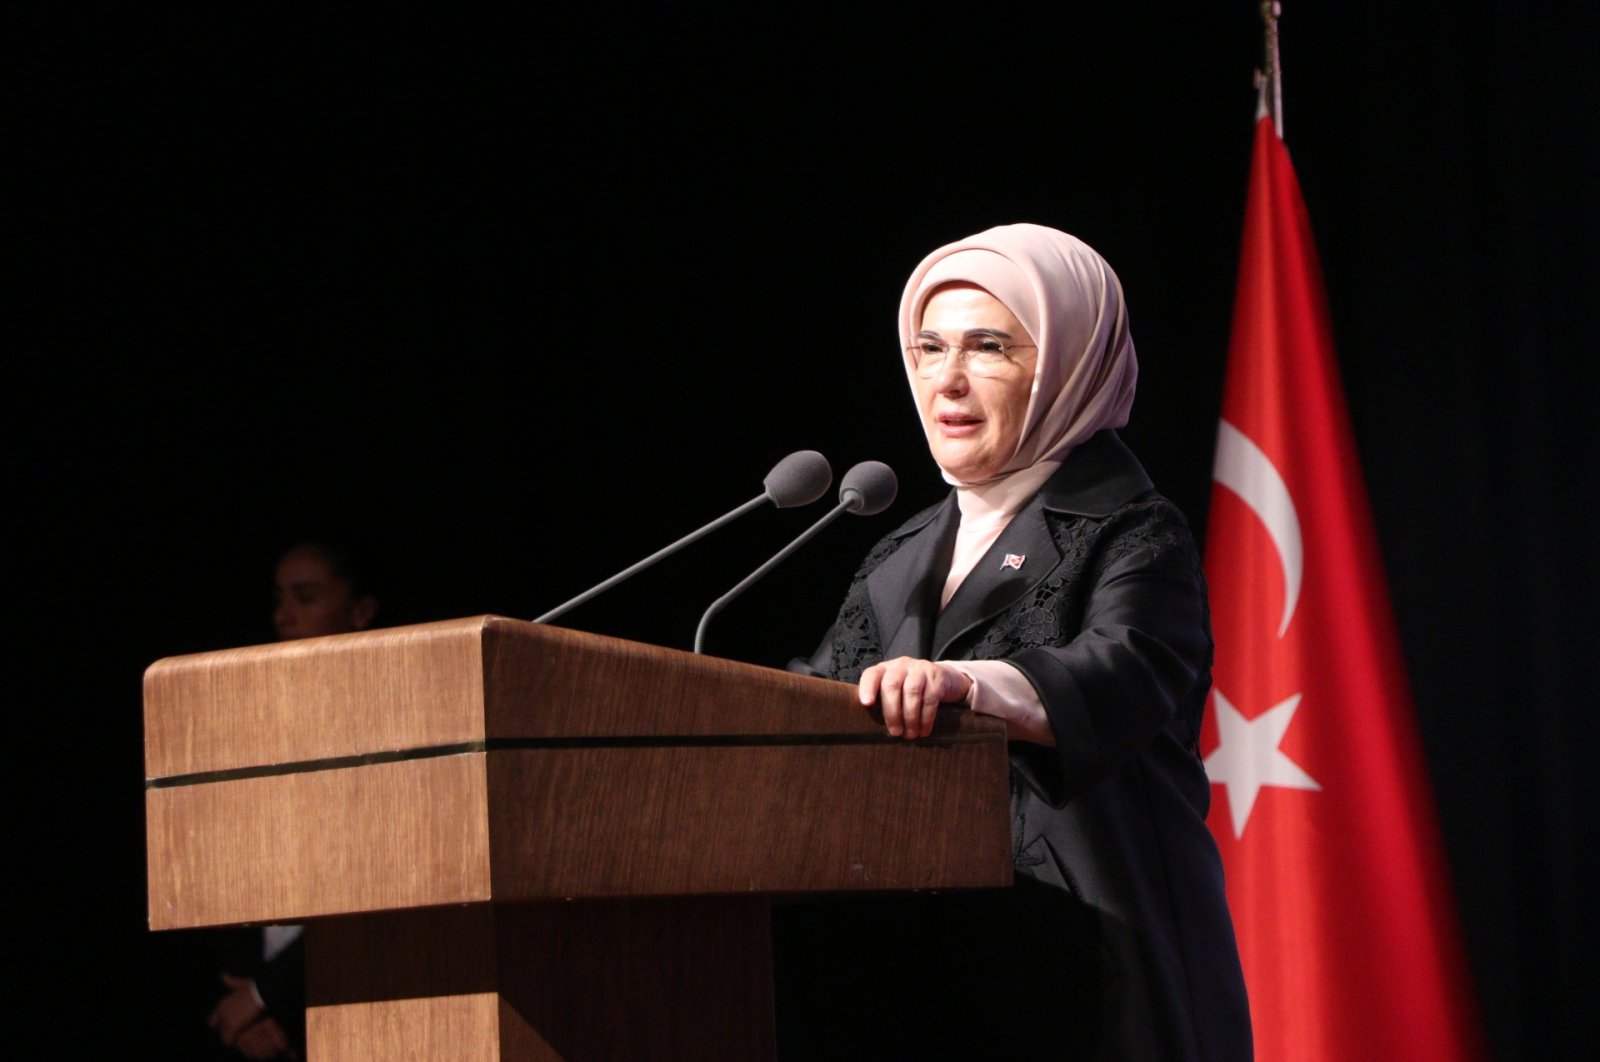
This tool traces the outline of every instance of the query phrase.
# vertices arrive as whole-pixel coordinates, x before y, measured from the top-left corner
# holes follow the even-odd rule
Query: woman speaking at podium
[[[912,272],[898,311],[904,366],[932,457],[954,490],[881,540],[861,564],[828,637],[801,670],[858,684],[862,704],[880,708],[890,736],[927,737],[942,704],[1003,718],[1009,737],[1015,884],[1011,889],[912,895],[783,909],[775,915],[780,1046],[783,1057],[1241,1059],[1251,1055],[1248,1011],[1217,852],[1204,821],[1211,793],[1196,747],[1210,680],[1212,644],[1199,555],[1182,514],[1158,493],[1115,429],[1128,423],[1138,368],[1119,281],[1102,257],[1074,236],[1040,225],[1004,225],[937,249]]]

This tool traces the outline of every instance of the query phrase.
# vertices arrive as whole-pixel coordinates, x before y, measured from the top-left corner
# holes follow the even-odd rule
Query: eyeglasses
[[[959,347],[953,347],[936,338],[920,338],[906,349],[920,378],[931,379],[943,371],[954,356],[956,366],[973,375],[987,377],[1001,374],[1015,363],[1009,352],[1018,349],[1032,349],[1035,345],[1022,343],[1007,343],[996,335],[970,335]]]

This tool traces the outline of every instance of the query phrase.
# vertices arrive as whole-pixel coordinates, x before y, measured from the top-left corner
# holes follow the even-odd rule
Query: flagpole
[[[1283,126],[1281,92],[1281,70],[1277,24],[1281,11],[1281,4],[1276,0],[1263,0],[1260,9],[1264,25],[1264,59],[1265,71],[1257,71],[1258,85],[1261,90],[1261,105],[1267,114],[1271,115],[1277,135],[1282,139],[1284,130]]]

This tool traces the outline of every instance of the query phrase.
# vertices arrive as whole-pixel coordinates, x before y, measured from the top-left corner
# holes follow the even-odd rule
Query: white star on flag
[[[1247,720],[1218,689],[1214,688],[1219,744],[1203,761],[1210,782],[1226,786],[1235,838],[1240,837],[1262,787],[1274,786],[1319,791],[1322,787],[1278,748],[1300,702],[1301,694],[1297,693],[1264,712],[1253,720]]]

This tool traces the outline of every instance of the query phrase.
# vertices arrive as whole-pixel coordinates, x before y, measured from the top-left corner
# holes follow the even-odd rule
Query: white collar
[[[995,481],[978,485],[957,487],[957,501],[961,515],[961,534],[976,534],[1005,525],[1038,491],[1060,466],[1061,461],[1043,461]]]

